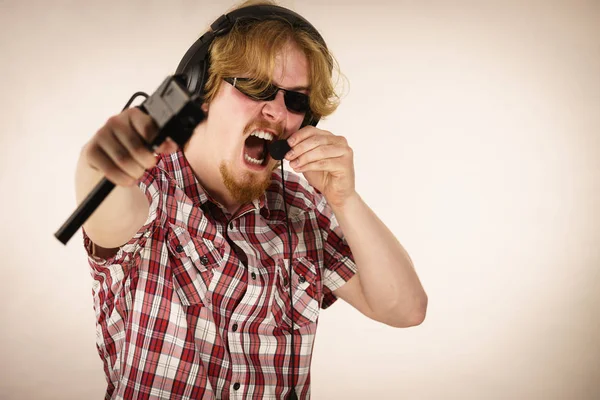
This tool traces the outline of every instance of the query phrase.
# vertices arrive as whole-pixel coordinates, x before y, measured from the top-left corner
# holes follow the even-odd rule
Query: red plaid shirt
[[[106,399],[143,399],[284,398],[290,391],[290,361],[291,341],[287,234],[280,170],[273,173],[271,186],[261,198],[244,206],[229,221],[220,207],[210,199],[199,184],[183,154],[179,153],[161,157],[157,166],[146,172],[139,184],[150,204],[149,218],[137,234],[107,261],[92,255],[92,244],[84,231],[84,239],[93,278],[94,307],[97,320],[97,346],[108,381]],[[336,299],[332,291],[343,285],[356,271],[352,256],[331,210],[322,196],[296,175],[285,171],[286,198],[292,232],[293,262],[294,326],[296,389],[300,398],[310,398],[310,366],[319,310],[330,306]]]

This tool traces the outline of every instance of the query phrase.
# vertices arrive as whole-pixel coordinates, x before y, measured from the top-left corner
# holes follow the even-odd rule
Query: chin
[[[234,173],[228,165],[223,162],[220,166],[220,172],[225,186],[233,198],[237,203],[244,204],[253,201],[261,196],[271,184],[271,174],[274,168],[268,164],[260,168],[260,173],[244,168]]]

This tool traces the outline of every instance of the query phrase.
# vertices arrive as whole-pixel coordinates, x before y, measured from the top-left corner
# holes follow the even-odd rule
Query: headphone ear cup
[[[190,93],[197,95],[203,99],[205,94],[204,91],[207,78],[207,70],[208,60],[204,60],[198,63],[189,65],[188,67],[183,70],[183,74],[186,78],[186,85]]]
[[[202,98],[204,97],[204,86],[206,81],[209,62],[209,56],[208,51],[210,44],[214,38],[213,33],[207,33],[200,38],[188,51],[177,68],[176,73],[184,76],[189,92]]]
[[[198,89],[200,78],[200,69],[198,65],[192,65],[181,72],[185,77],[186,81],[186,85],[188,89],[191,93],[196,94]]]

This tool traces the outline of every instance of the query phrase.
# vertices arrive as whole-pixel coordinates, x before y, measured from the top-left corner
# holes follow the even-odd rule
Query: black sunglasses
[[[253,100],[262,101],[273,101],[279,91],[284,91],[284,101],[287,109],[296,113],[305,113],[309,111],[309,96],[303,93],[280,88],[272,84],[267,86],[266,89],[255,95],[248,90],[252,90],[251,83],[256,80],[248,78],[228,78],[224,78],[224,80],[229,83],[239,91]],[[242,82],[242,86],[238,84]]]

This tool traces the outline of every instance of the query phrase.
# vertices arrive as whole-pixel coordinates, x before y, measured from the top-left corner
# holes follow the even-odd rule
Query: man
[[[215,40],[211,50],[211,67],[203,108],[208,117],[198,126],[183,150],[168,139],[153,155],[142,145],[157,133],[152,120],[138,109],[129,109],[111,118],[83,148],[77,170],[76,193],[80,202],[103,175],[118,185],[84,225],[84,237],[93,276],[99,352],[103,359],[108,383],[106,398],[285,398],[294,390],[301,399],[310,396],[309,370],[319,310],[341,298],[372,319],[398,328],[419,325],[425,317],[427,298],[405,250],[354,190],[353,152],[344,138],[310,125],[302,127],[307,111],[320,118],[329,114],[337,107],[331,79],[331,55],[306,32],[292,30],[289,24],[271,20],[246,24]],[[285,156],[295,173],[285,173],[285,194],[277,162],[265,152],[265,141],[286,138],[292,150]],[[275,98],[259,99],[254,94],[277,87]],[[293,254],[289,254],[288,220]],[[310,109],[299,106],[304,98]],[[288,270],[291,255],[293,272]]]

